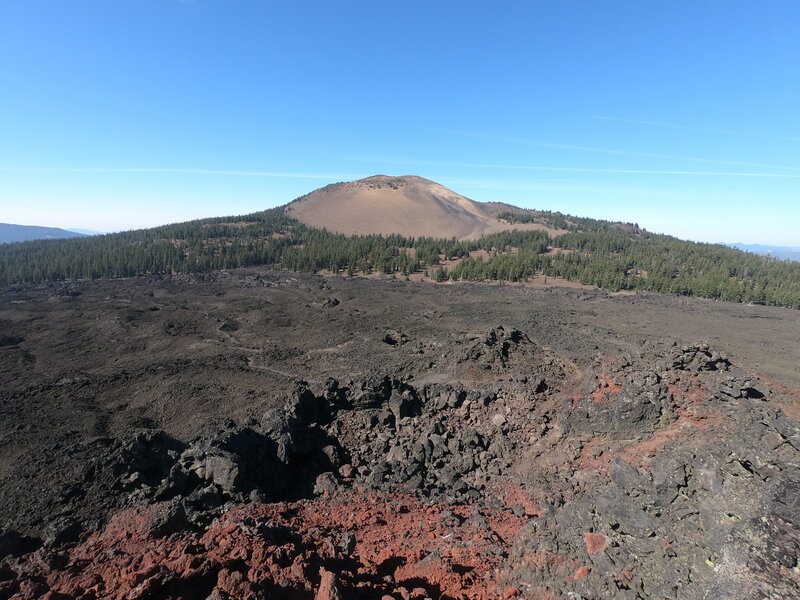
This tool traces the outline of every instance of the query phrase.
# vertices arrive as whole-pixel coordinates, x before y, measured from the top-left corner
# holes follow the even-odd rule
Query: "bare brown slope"
[[[349,235],[358,234],[399,234],[411,237],[425,237],[470,239],[512,229],[537,229],[551,231],[541,224],[510,224],[497,220],[496,215],[505,211],[516,212],[517,208],[506,204],[476,202],[432,181],[416,176],[394,177],[379,175],[352,182],[333,184],[315,191],[289,204],[286,212],[309,226]]]

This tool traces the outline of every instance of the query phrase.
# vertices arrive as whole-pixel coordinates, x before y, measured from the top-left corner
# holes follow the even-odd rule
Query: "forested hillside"
[[[85,278],[111,278],[200,271],[255,265],[270,265],[307,273],[323,269],[350,275],[377,271],[402,275],[426,271],[435,280],[520,281],[538,274],[563,278],[612,290],[641,290],[697,296],[736,302],[758,302],[800,309],[800,264],[758,256],[719,245],[694,243],[644,231],[635,225],[575,218],[554,213],[504,214],[502,219],[536,219],[569,232],[553,237],[542,231],[510,231],[467,241],[373,235],[347,237],[308,227],[285,215],[282,207],[248,215],[200,220],[148,229],[77,239],[37,241],[0,245],[0,283],[5,284]],[[439,264],[445,259],[460,259],[448,268]]]

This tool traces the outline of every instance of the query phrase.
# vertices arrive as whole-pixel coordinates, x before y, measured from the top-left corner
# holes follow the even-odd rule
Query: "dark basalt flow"
[[[232,507],[326,497],[369,489],[391,496],[403,493],[454,506],[491,506],[496,484],[510,483],[528,491],[530,505],[514,504],[511,513],[528,519],[513,539],[500,544],[504,581],[520,591],[528,581],[546,589],[586,597],[791,597],[798,591],[797,564],[800,524],[798,509],[800,430],[764,400],[771,392],[762,382],[731,366],[728,359],[703,345],[680,348],[654,345],[641,355],[623,357],[599,380],[589,376],[574,396],[551,392],[564,377],[558,366],[549,365],[547,377],[537,376],[519,384],[514,395],[491,385],[478,390],[440,383],[419,388],[381,374],[343,386],[331,379],[316,394],[300,381],[283,408],[271,409],[258,421],[184,444],[160,431],[145,431],[125,439],[94,441],[108,450],[104,459],[89,466],[73,495],[85,499],[99,480],[112,483],[104,492],[124,507],[157,506],[143,534],[149,538],[201,536]],[[46,526],[38,543],[11,530],[3,533],[2,553],[8,557],[0,590],[23,594],[23,582],[42,570],[40,592],[53,589],[78,565],[72,558],[91,524],[61,515]],[[356,590],[360,565],[354,554],[357,536],[341,530],[344,558],[329,557],[317,566],[336,575],[339,588]],[[488,353],[503,361],[529,343],[523,333],[492,330],[466,360],[480,360]],[[277,544],[302,532],[253,521],[257,536]],[[249,597],[291,597],[295,592],[273,590],[279,582],[269,580],[254,582]],[[186,597],[172,575],[150,584],[160,597]],[[395,556],[376,565],[377,579],[389,579],[405,560]],[[481,514],[464,519],[451,511],[454,527],[488,525]],[[707,439],[710,429],[726,432],[724,439]],[[209,595],[215,588],[211,577],[205,586]],[[223,563],[208,567],[219,573]]]
[[[370,352],[389,352],[348,379],[353,350],[335,356],[348,367],[307,382],[281,375],[287,365],[310,359],[308,352],[266,346],[255,353],[242,339],[254,314],[241,311],[214,322],[223,343],[242,349],[239,356],[193,356],[101,374],[73,368],[46,382],[4,392],[4,405],[22,406],[42,395],[54,402],[65,396],[99,399],[103,388],[172,379],[201,396],[204,390],[189,376],[196,371],[247,387],[250,376],[280,378],[268,400],[233,419],[208,419],[187,437],[157,426],[157,412],[137,413],[152,421],[115,434],[89,436],[68,431],[51,443],[49,456],[25,456],[16,467],[36,479],[37,470],[52,465],[50,482],[35,499],[18,478],[16,497],[29,499],[31,510],[7,511],[0,539],[0,598],[210,598],[386,598],[788,598],[800,596],[800,429],[791,415],[797,401],[788,388],[758,376],[712,345],[649,339],[609,358],[600,353],[581,364],[542,341],[556,337],[541,326],[490,326],[478,332],[454,335],[444,345],[399,320],[371,331]],[[311,311],[338,310],[349,301],[325,305],[331,291],[323,288]],[[197,333],[193,340],[205,340],[205,323],[163,317]],[[171,307],[134,315],[147,320]],[[224,412],[225,398],[216,396],[217,411]],[[31,435],[44,435],[29,424]]]

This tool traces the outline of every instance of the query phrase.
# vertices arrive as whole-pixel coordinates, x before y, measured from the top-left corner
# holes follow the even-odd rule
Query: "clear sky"
[[[0,4],[0,222],[114,231],[202,217],[244,213],[275,206],[329,183],[377,174],[415,174],[435,180],[478,201],[496,200],[585,216],[636,222],[650,230],[695,240],[800,245],[800,3],[796,0],[672,0],[668,2],[573,0],[494,2],[429,0],[425,2],[217,0],[3,0]]]

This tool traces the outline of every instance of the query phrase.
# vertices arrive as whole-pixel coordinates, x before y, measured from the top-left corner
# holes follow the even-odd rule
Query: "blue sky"
[[[690,239],[800,246],[800,4],[795,0],[670,2],[559,0],[544,2],[429,2],[152,0],[6,0],[0,4],[0,221],[113,231],[207,216],[239,214],[276,206],[328,183],[379,174],[420,174],[479,201],[499,201],[593,217],[637,222],[650,230]]]

